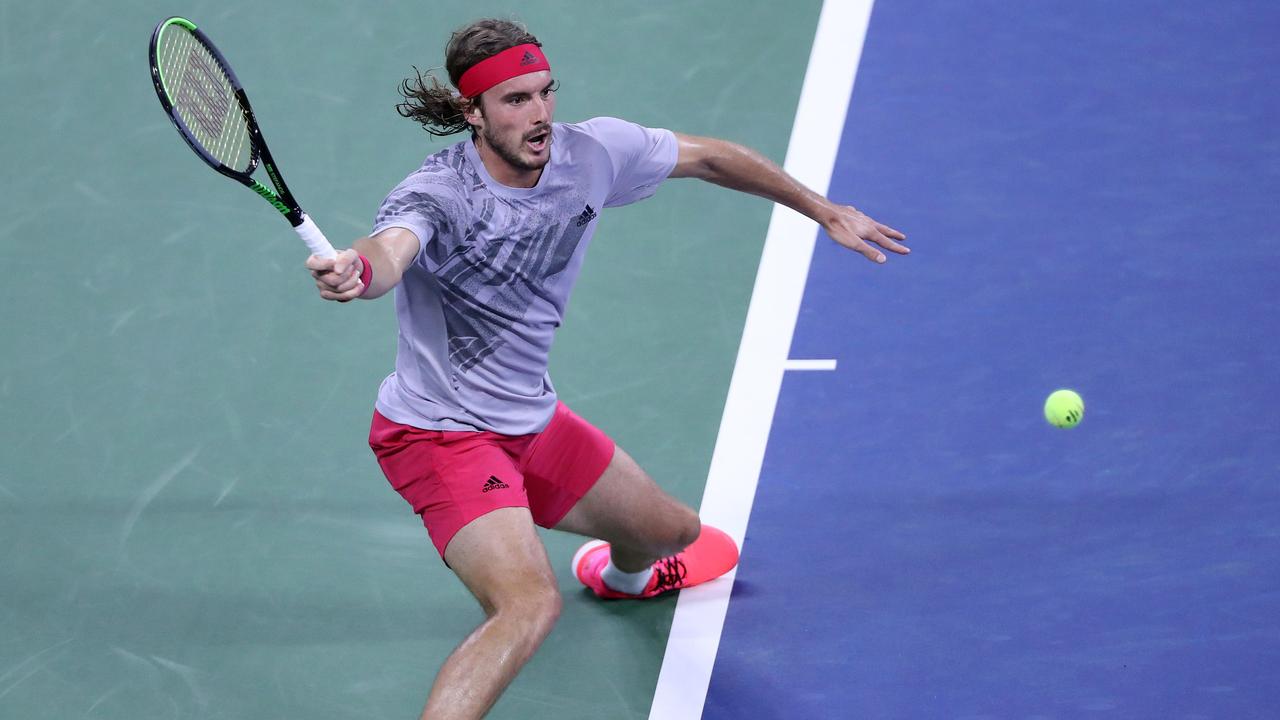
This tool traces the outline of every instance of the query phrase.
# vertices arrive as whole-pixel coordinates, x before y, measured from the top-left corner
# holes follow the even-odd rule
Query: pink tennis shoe
[[[682,552],[656,561],[653,566],[653,573],[645,590],[637,595],[615,591],[605,584],[600,574],[610,559],[610,545],[603,540],[593,540],[583,545],[573,557],[573,567],[576,577],[599,597],[607,599],[648,598],[672,591],[694,586],[722,576],[737,565],[739,557],[738,546],[726,533],[704,524],[699,537]]]

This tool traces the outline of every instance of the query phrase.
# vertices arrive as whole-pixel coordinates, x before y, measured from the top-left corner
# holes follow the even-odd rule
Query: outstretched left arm
[[[855,208],[836,204],[807,188],[777,165],[754,150],[728,141],[675,133],[679,145],[678,158],[670,178],[694,177],[732,189],[756,195],[787,206],[818,222],[836,242],[860,253],[874,262],[883,263],[887,258],[877,247],[899,254],[907,254],[911,251],[899,242],[907,240],[903,233],[875,221]]]

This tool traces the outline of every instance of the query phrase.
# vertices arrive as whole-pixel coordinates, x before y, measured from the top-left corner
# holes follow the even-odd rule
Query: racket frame
[[[333,257],[336,253],[315,224],[303,211],[286,184],[274,161],[254,114],[246,92],[224,56],[207,36],[190,20],[175,16],[160,22],[153,32],[149,46],[149,56],[152,80],[158,97],[164,109],[186,143],[207,164],[220,173],[250,188],[266,200],[287,219],[316,255]],[[245,172],[229,167],[214,157],[203,147],[182,117],[166,89],[157,54],[162,32],[171,25],[177,25],[190,32],[211,55],[230,82],[249,132],[250,157],[249,168]],[[268,187],[251,176],[261,163],[275,189]]]

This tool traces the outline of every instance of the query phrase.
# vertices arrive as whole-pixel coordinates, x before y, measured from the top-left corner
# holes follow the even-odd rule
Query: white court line
[[[784,370],[789,371],[833,371],[837,369],[837,359],[790,359],[785,362]]]
[[[744,538],[818,230],[814,222],[784,207],[774,206],[700,511],[702,520],[727,532],[741,545]],[[874,0],[826,0],[823,4],[784,165],[788,172],[819,193],[827,192]],[[649,720],[693,720],[701,718],[735,573],[721,579],[680,593],[650,713]]]

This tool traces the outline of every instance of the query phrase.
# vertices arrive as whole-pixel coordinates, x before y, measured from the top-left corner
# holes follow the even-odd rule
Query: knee
[[[680,525],[679,534],[677,539],[681,550],[682,550],[695,542],[701,533],[701,524],[699,516],[691,509],[686,508],[686,512]]]
[[[657,557],[664,557],[673,555],[680,552],[697,540],[701,531],[701,523],[697,513],[690,508],[681,506],[677,512],[673,515],[658,545],[652,549]]]
[[[492,615],[496,620],[509,622],[518,627],[532,639],[539,641],[551,632],[562,611],[562,599],[558,589],[553,585],[549,586],[540,584],[526,589],[495,604]]]

